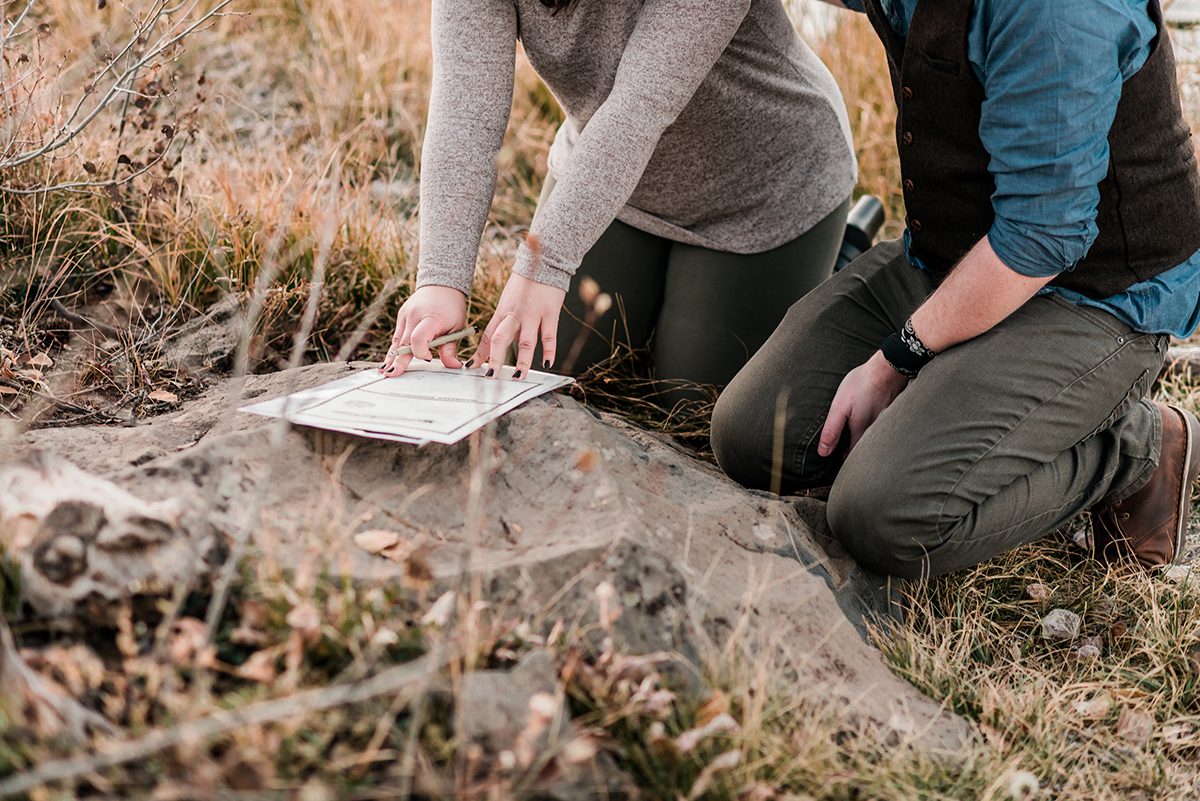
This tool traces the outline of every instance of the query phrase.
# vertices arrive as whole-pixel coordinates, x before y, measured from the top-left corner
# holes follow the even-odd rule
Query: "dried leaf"
[[[543,725],[549,724],[557,713],[559,704],[555,696],[549,693],[540,692],[532,695],[529,700],[530,720]]]
[[[147,394],[148,399],[166,403],[177,403],[179,399],[177,395],[165,390],[155,390]]]
[[[34,356],[29,360],[29,364],[35,367],[42,367],[47,368],[52,367],[54,363],[47,353],[41,352]]]
[[[576,463],[576,468],[584,473],[588,473],[595,469],[599,462],[599,455],[595,449],[587,449],[578,455]]]
[[[697,721],[698,725],[703,726],[707,725],[713,721],[717,716],[728,712],[729,705],[727,696],[719,690],[714,690],[707,700],[701,706],[697,712]]]
[[[599,621],[602,628],[606,631],[610,630],[612,625],[622,615],[622,609],[620,603],[616,598],[616,589],[610,582],[605,581],[598,584],[594,591],[599,607]]]
[[[423,545],[412,550],[404,561],[404,575],[409,584],[419,589],[423,589],[432,584],[434,575],[428,559],[430,551],[428,546]]]
[[[1200,734],[1193,724],[1173,724],[1162,727],[1161,736],[1166,745],[1176,748],[1195,747],[1200,744]]]
[[[738,801],[773,801],[779,797],[777,789],[769,785],[760,783],[756,783],[751,786],[743,790]],[[788,801],[798,801],[797,797],[788,796]]]
[[[561,757],[567,764],[578,765],[588,762],[594,758],[598,751],[598,745],[596,739],[591,735],[585,734],[571,740],[562,748]]]
[[[0,395],[16,395],[20,394],[18,389],[5,385],[0,385]]]
[[[286,618],[286,623],[294,630],[300,633],[305,640],[311,642],[319,632],[321,621],[319,612],[311,602],[305,601],[292,608]]]
[[[687,797],[689,801],[694,801],[702,796],[710,789],[713,782],[719,774],[736,768],[741,761],[741,752],[737,750],[732,750],[723,753],[718,756],[702,770],[693,785]]]
[[[691,752],[703,741],[717,734],[721,733],[737,731],[739,727],[736,721],[728,713],[720,713],[707,724],[684,732],[675,739],[675,743],[680,752],[686,754]]]
[[[273,648],[258,651],[254,653],[235,671],[237,676],[251,681],[255,681],[264,684],[271,684],[277,676],[276,663],[279,649]]]
[[[421,619],[421,624],[427,626],[433,625],[444,628],[449,622],[455,606],[456,592],[450,591],[440,596],[429,610]]]
[[[21,649],[20,654],[26,665],[62,687],[72,697],[79,698],[101,686],[106,677],[105,667],[94,651],[81,643],[69,646],[55,645],[40,649]]]
[[[204,622],[196,618],[182,617],[174,623],[168,637],[167,654],[170,662],[177,667],[211,667],[215,660],[215,649],[208,645],[207,628]]]
[[[1052,590],[1046,584],[1038,582],[1029,584],[1026,588],[1026,593],[1029,598],[1038,602],[1045,602],[1052,596]]]
[[[681,761],[681,755],[675,741],[668,736],[664,724],[660,721],[655,721],[650,725],[647,736],[647,745],[650,752],[658,760],[668,765],[678,765]]]
[[[393,531],[379,530],[371,530],[358,533],[354,537],[354,541],[357,546],[373,554],[379,554],[388,549],[392,548],[401,542],[401,536]]]
[[[270,638],[267,632],[269,615],[266,605],[260,601],[251,599],[244,602],[239,609],[240,615],[239,625],[234,629],[230,636],[231,641],[238,644],[258,646],[267,642]]]

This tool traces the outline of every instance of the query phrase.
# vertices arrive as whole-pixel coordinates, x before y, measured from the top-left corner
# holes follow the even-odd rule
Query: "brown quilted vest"
[[[984,91],[968,60],[967,46],[972,0],[919,0],[906,38],[895,33],[879,0],[867,0],[868,15],[885,46],[898,110],[896,129],[912,254],[943,277],[991,227],[994,217],[991,199],[995,186],[979,131]],[[1098,237],[1084,259],[1052,283],[1101,299],[1179,265],[1200,249],[1200,182],[1190,130],[1183,117],[1172,46],[1165,29],[1158,0],[1148,4],[1159,31],[1146,64],[1124,84],[1114,123],[1109,133],[1110,157],[1108,176],[1099,184]]]

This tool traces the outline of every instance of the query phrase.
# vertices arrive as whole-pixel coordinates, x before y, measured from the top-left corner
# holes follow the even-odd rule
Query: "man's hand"
[[[867,429],[894,400],[907,385],[908,379],[899,374],[886,360],[878,350],[868,361],[848,373],[841,383],[833,400],[819,440],[818,452],[821,457],[829,457],[836,449],[845,428],[849,426],[851,450],[855,446]]]
[[[395,334],[392,341],[392,348],[380,369],[385,376],[392,377],[401,375],[414,357],[426,361],[432,360],[433,355],[429,347],[430,340],[442,335],[460,330],[465,326],[466,312],[466,299],[462,292],[450,287],[427,285],[418,289],[407,299],[398,312]],[[437,350],[445,367],[457,369],[462,366],[456,355],[457,343],[448,343]],[[412,354],[399,356],[394,355],[395,349],[404,345],[412,345]]]
[[[508,281],[492,318],[484,331],[479,348],[470,361],[471,367],[488,363],[490,375],[503,366],[509,347],[516,341],[517,351],[515,379],[529,372],[539,335],[543,351],[543,368],[549,368],[556,358],[556,336],[558,320],[566,292],[513,273]]]

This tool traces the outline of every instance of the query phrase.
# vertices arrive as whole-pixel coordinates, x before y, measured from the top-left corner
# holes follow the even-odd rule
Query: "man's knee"
[[[919,513],[914,508],[914,501],[904,484],[881,472],[864,478],[843,475],[833,484],[827,506],[827,519],[831,531],[853,558],[861,565],[872,572],[904,578],[919,578],[929,574],[927,543],[923,543],[918,533],[922,527]]]
[[[721,393],[714,408],[711,423],[710,443],[719,466],[731,478],[744,486],[757,489],[769,489],[771,481],[771,459],[770,435],[761,429],[770,422],[763,420],[762,407],[774,405],[767,388],[756,386],[752,378],[743,370]]]

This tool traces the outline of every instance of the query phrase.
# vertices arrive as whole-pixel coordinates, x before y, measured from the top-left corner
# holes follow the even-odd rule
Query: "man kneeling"
[[[878,245],[793,306],[779,328],[722,394],[713,417],[712,443],[721,468],[745,485],[784,492],[832,484],[827,513],[832,531],[861,563],[875,571],[906,577],[942,574],[972,565],[1047,534],[1090,507],[1095,556],[1158,568],[1177,559],[1184,544],[1191,486],[1200,469],[1195,416],[1146,398],[1165,357],[1168,335],[1188,336],[1200,321],[1200,180],[1190,133],[1181,111],[1174,59],[1157,0],[867,0],[865,10],[886,48],[897,104],[897,134],[907,215],[904,240]]]

